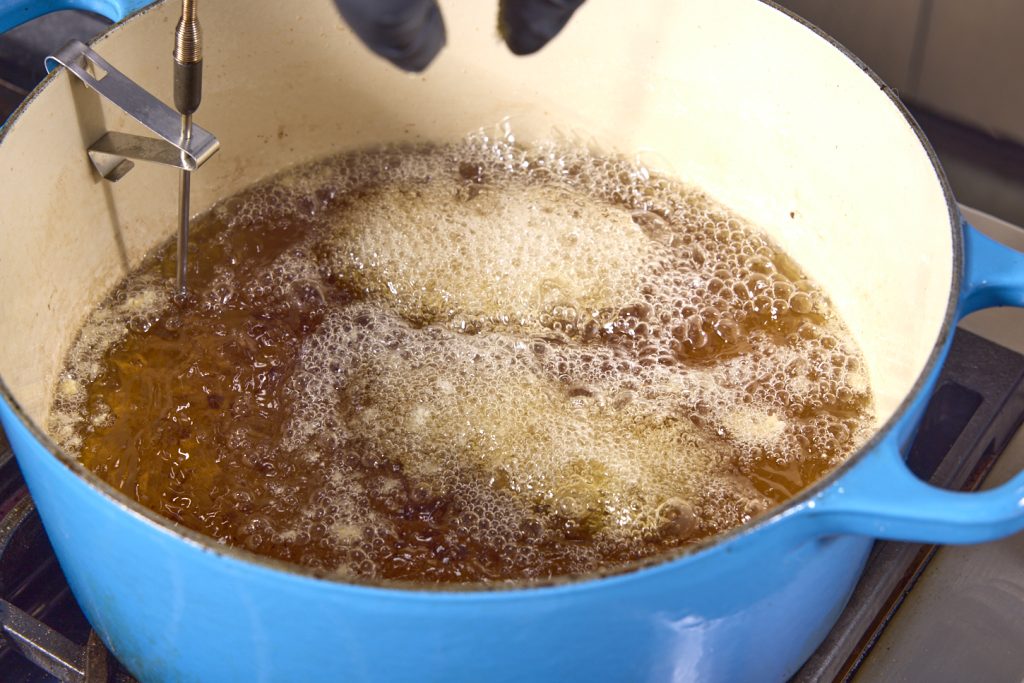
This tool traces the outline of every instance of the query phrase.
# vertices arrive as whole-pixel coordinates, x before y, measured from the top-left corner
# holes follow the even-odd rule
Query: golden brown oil
[[[814,482],[858,446],[872,427],[871,399],[859,352],[823,294],[759,231],[696,191],[624,161],[564,147],[529,149],[478,137],[456,145],[368,151],[337,157],[293,170],[227,200],[196,221],[188,298],[171,297],[175,254],[168,244],[119,285],[86,321],[56,388],[50,428],[61,444],[105,480],[149,508],[220,541],[343,577],[374,581],[459,582],[537,580],[609,569],[698,541],[747,521]]]

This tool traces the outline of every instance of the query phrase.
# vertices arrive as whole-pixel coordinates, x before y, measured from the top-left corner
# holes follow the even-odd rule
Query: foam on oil
[[[176,302],[170,294],[174,257],[169,245],[127,278],[84,324],[56,388],[50,430],[58,441],[106,480],[157,511],[222,541],[341,576],[377,581],[464,582],[546,578],[611,569],[679,547],[739,525],[810,484],[856,448],[873,428],[871,397],[859,352],[825,297],[762,233],[697,191],[619,159],[565,146],[527,148],[479,136],[454,145],[363,151],[299,167],[227,200],[200,221],[190,299]]]

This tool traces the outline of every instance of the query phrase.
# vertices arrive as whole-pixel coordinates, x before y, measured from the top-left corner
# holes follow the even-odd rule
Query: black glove
[[[445,44],[446,38],[443,20],[436,0],[334,0],[341,14],[354,31],[369,48],[402,69],[417,72],[425,69]],[[584,0],[500,0],[498,24],[499,31],[512,52],[519,55],[530,54],[540,49],[560,31]]]

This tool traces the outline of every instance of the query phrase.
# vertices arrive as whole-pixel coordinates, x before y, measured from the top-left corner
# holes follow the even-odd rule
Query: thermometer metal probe
[[[175,107],[181,115],[181,145],[187,147],[192,137],[192,117],[201,102],[202,78],[202,36],[197,14],[197,0],[183,0],[181,17],[175,29],[174,58],[174,97]],[[191,171],[180,170],[176,286],[178,294],[184,294],[187,290],[187,268],[190,215],[190,193]]]

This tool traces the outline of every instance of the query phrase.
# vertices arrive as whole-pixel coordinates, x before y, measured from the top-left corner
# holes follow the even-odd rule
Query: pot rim
[[[547,596],[555,592],[596,589],[609,584],[641,578],[655,571],[676,569],[730,543],[801,511],[805,504],[829,487],[878,447],[893,431],[944,359],[945,349],[954,329],[963,275],[963,240],[960,213],[945,173],[934,150],[919,125],[894,91],[866,64],[823,30],[773,0],[756,0],[811,30],[852,62],[877,84],[904,118],[918,139],[931,164],[946,202],[952,239],[953,266],[950,291],[941,330],[925,365],[909,391],[892,414],[856,452],[808,488],[749,522],[691,545],[620,565],[612,569],[575,576],[557,577],[542,582],[520,580],[502,583],[472,583],[448,585],[425,585],[407,581],[367,581],[337,577],[293,563],[264,556],[239,548],[222,544],[201,533],[180,525],[135,501],[105,482],[60,447],[27,415],[13,395],[4,378],[0,375],[0,395],[23,426],[48,453],[115,506],[150,525],[155,530],[209,553],[272,573],[281,573],[292,579],[317,581],[325,590],[364,591],[379,595],[390,594],[406,599],[426,598],[449,599]],[[61,67],[49,73],[30,93],[0,129],[0,150],[6,136],[35,100],[65,69]],[[157,0],[109,27],[90,41],[90,45],[132,24],[134,20],[171,0]]]

